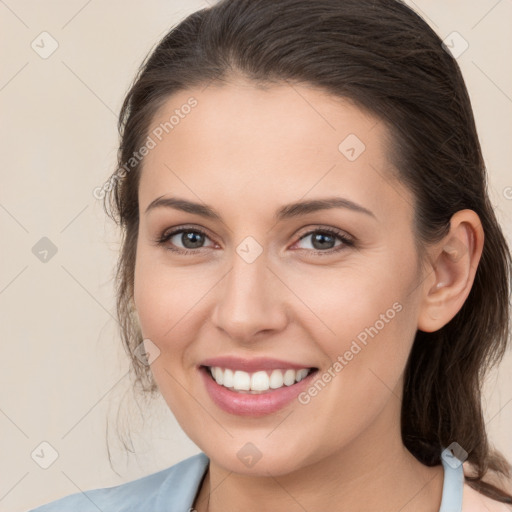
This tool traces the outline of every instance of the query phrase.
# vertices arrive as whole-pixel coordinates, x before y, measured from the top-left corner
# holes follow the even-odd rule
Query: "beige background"
[[[113,270],[118,249],[117,234],[93,194],[94,188],[102,185],[114,168],[117,138],[116,116],[127,88],[147,51],[180,19],[207,4],[202,1],[153,0],[148,2],[91,0],[51,1],[0,0],[1,67],[0,71],[1,151],[0,226],[1,230],[0,305],[1,354],[0,363],[0,511],[19,512],[80,490],[114,485],[163,469],[199,451],[180,429],[161,398],[153,407],[133,405],[127,375],[128,361],[121,348],[114,317]],[[470,45],[458,59],[467,82],[490,175],[490,194],[508,238],[512,241],[512,76],[508,59],[512,49],[512,1],[419,0],[407,2],[423,15],[443,39],[456,30]],[[499,370],[490,377],[486,389],[485,411],[492,442],[512,460],[512,358],[510,351]],[[115,417],[120,399],[126,403],[120,426],[130,417],[134,454],[126,453],[114,433]],[[42,469],[30,456],[46,440],[59,454],[49,469]],[[32,253],[32,248],[42,237],[49,237],[58,252],[44,264]],[[44,60],[31,46],[33,40],[43,52],[40,34],[46,30],[60,45],[53,54]],[[111,457],[117,475],[109,465],[105,430],[108,417]],[[43,48],[51,48],[48,38]]]

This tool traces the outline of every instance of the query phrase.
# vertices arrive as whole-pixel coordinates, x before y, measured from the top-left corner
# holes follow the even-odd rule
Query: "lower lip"
[[[273,413],[283,408],[291,402],[303,391],[308,387],[312,378],[316,375],[317,371],[313,371],[307,377],[291,386],[286,386],[258,394],[244,393],[233,391],[217,383],[211,376],[208,369],[200,366],[199,371],[201,374],[207,390],[214,403],[226,412],[241,416],[261,416]]]

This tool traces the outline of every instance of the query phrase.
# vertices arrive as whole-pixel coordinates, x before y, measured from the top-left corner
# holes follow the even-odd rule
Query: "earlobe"
[[[450,224],[450,230],[444,238],[432,248],[431,267],[432,279],[425,280],[424,294],[422,301],[418,319],[418,329],[427,332],[433,332],[438,330],[448,323],[462,307],[469,294],[474,281],[477,267],[483,250],[484,234],[478,214],[471,210],[461,210],[453,215]]]

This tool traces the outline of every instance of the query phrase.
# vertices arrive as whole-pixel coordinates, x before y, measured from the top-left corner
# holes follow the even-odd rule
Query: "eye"
[[[337,252],[348,246],[353,246],[354,242],[342,232],[331,228],[319,228],[308,232],[302,236],[300,238],[297,244],[303,241],[310,240],[309,247],[303,247],[298,249],[304,249],[311,250],[316,253],[321,254]]]
[[[191,228],[181,227],[168,232],[162,233],[155,241],[156,244],[163,247],[168,250],[185,255],[196,254],[203,248],[214,247],[215,243],[205,246],[204,244],[206,240],[211,240],[205,232],[197,228]],[[354,241],[341,231],[331,228],[319,228],[303,234],[295,245],[299,244],[310,239],[309,247],[299,247],[298,249],[317,254],[330,254],[340,251],[347,247],[354,246]]]
[[[156,240],[156,244],[160,245],[169,250],[180,253],[185,254],[197,253],[199,249],[205,248],[204,243],[206,239],[210,240],[206,233],[199,229],[195,228],[182,228],[184,227],[165,233],[165,232]]]

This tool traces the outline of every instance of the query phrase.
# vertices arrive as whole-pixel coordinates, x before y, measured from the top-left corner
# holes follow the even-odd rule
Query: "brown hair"
[[[227,80],[238,73],[260,85],[288,82],[313,85],[337,97],[348,98],[383,121],[392,135],[388,158],[398,170],[398,178],[414,192],[416,241],[419,248],[440,240],[447,232],[452,214],[463,209],[472,209],[479,215],[486,238],[472,290],[457,316],[435,333],[417,332],[405,371],[401,423],[403,443],[418,460],[429,466],[440,464],[441,449],[456,441],[466,452],[476,474],[466,477],[467,483],[483,494],[506,503],[512,503],[512,496],[483,479],[491,470],[509,479],[511,467],[501,454],[489,446],[481,404],[481,389],[485,372],[500,361],[506,350],[509,328],[509,303],[512,269],[510,252],[487,195],[486,172],[468,94],[460,69],[453,57],[443,49],[441,40],[421,17],[399,0],[223,0],[212,7],[195,12],[172,29],[148,55],[124,101],[119,118],[120,143],[117,170],[111,178],[104,204],[108,214],[121,226],[123,238],[117,269],[117,312],[124,346],[131,358],[137,384],[150,394],[158,390],[147,367],[133,353],[142,340],[140,329],[133,316],[133,282],[139,217],[138,194],[141,161],[132,159],[147,138],[154,115],[171,94],[213,81]]]

